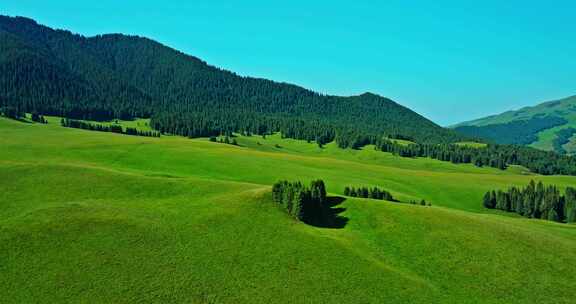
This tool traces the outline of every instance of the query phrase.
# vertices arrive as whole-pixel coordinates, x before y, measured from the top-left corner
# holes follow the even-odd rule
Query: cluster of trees
[[[6,106],[4,107],[0,107],[0,115],[11,119],[18,120],[22,120],[26,118],[26,113],[20,110],[19,108],[10,106]],[[36,112],[32,112],[31,117],[31,121],[44,124],[48,123],[46,119],[41,115]]]
[[[109,132],[129,135],[151,137],[160,137],[160,133],[155,131],[142,131],[135,128],[128,127],[124,132],[122,126],[113,124],[108,126],[99,124],[95,124],[71,119],[62,119],[60,124],[64,127],[83,129],[87,130],[105,132]]]
[[[221,143],[234,145],[238,145],[238,144],[237,140],[233,137],[226,135],[227,136],[220,137],[220,139],[219,140],[216,136],[212,136],[208,139],[212,142],[217,142]]]
[[[327,201],[325,183],[321,180],[314,180],[308,187],[299,182],[280,181],[274,184],[272,190],[272,194],[273,200],[285,209],[287,213],[298,220],[307,222],[316,220],[322,217]]]
[[[0,107],[0,115],[4,116],[4,117],[17,120],[23,119],[25,116],[25,112],[21,111],[19,108],[10,106],[2,106],[4,107]]]
[[[427,201],[423,199],[421,200],[419,201],[421,202],[419,202],[415,200],[413,200],[409,201],[409,204],[416,205],[427,206],[431,206],[433,205],[429,202],[425,202]]]
[[[395,202],[399,202],[398,200],[394,199],[390,192],[376,187],[368,188],[370,187],[356,187],[346,186],[344,189],[344,195],[353,197],[357,197],[374,199],[390,201]],[[432,205],[423,199],[418,202],[412,199],[409,204],[426,206],[430,206]]]
[[[452,144],[411,144],[407,145],[399,144],[387,139],[379,139],[374,142],[377,150],[388,152],[404,157],[427,157],[443,161],[451,162],[456,164],[461,163],[471,163],[479,167],[486,166],[497,168],[504,170],[509,165],[520,165],[529,169],[533,172],[545,175],[561,174],[562,175],[576,175],[576,158],[549,151],[543,151],[527,147],[511,145],[488,144],[484,147],[473,147],[464,145]]]
[[[31,120],[34,122],[45,124],[47,124],[48,123],[46,119],[41,115],[35,112],[34,111],[31,115]]]
[[[497,209],[509,212],[514,212],[525,217],[542,219],[559,222],[565,222],[572,223],[576,222],[576,188],[567,187],[563,196],[556,186],[551,185],[545,186],[540,182],[536,183],[532,180],[525,188],[512,187],[505,191],[500,190],[496,191],[490,191],[485,194],[483,200],[483,206],[490,209]]]
[[[397,201],[393,197],[390,192],[376,187],[368,188],[370,187],[359,187],[357,188],[349,186],[344,187],[344,195],[354,197],[368,198],[382,200],[393,201]]]
[[[138,130],[137,128],[127,127],[125,131],[124,130],[124,134],[129,135],[137,136],[154,137],[159,137],[161,136],[160,132],[154,131],[148,131]]]

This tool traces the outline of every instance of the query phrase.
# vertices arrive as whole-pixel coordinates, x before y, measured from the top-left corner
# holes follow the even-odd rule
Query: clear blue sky
[[[446,125],[543,101],[576,94],[576,1],[423,1],[314,1],[310,0],[274,1],[130,1],[108,0],[89,1],[69,0],[56,1],[4,0],[0,4],[0,14],[26,16],[52,27],[63,28],[86,35],[116,32],[146,36],[205,60],[209,63],[241,74],[294,83],[320,92],[341,95],[357,94],[368,91],[387,96],[441,124]]]

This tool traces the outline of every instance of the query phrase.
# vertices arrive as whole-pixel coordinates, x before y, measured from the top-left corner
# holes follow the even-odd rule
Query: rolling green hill
[[[152,126],[161,131],[192,137],[202,137],[229,132],[247,132],[258,134],[282,131],[287,137],[317,141],[323,143],[331,142],[337,135],[351,132],[366,135],[401,135],[420,142],[440,143],[456,141],[463,138],[453,131],[442,128],[429,120],[389,99],[370,93],[347,97],[323,95],[294,85],[249,77],[243,77],[210,65],[195,57],[184,54],[147,38],[115,34],[85,37],[63,30],[55,30],[38,24],[33,20],[22,17],[0,16],[0,107],[13,107],[21,111],[83,119],[104,120],[119,118],[152,117]]]
[[[176,136],[141,137],[63,128],[56,117],[48,117],[49,125],[21,122],[0,118],[0,278],[1,301],[8,303],[48,302],[153,303],[569,303],[575,300],[576,226],[523,218],[482,208],[482,196],[486,190],[524,185],[532,179],[563,187],[576,184],[576,177],[534,175],[517,166],[505,171],[419,158],[401,158],[366,147],[360,150],[339,149],[334,142],[323,146],[292,139],[284,139],[279,136],[237,136],[238,146]],[[314,227],[293,220],[271,202],[271,184],[280,179],[309,181],[321,177],[327,184],[329,194],[343,201],[333,209],[348,222],[340,229]],[[345,185],[381,186],[400,200],[425,199],[434,205],[426,207],[342,196]],[[148,120],[131,121],[129,126],[146,128]]]
[[[455,130],[464,134],[488,139],[498,143],[521,144],[544,150],[571,154],[576,152],[576,95],[568,98],[543,103],[536,106],[523,108],[516,111],[509,111],[501,114],[462,123],[454,126]]]

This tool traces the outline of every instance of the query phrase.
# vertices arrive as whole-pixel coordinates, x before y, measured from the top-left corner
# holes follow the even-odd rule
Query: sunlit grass
[[[48,125],[16,122],[0,118],[0,287],[3,302],[208,303],[570,303],[576,295],[576,272],[568,270],[576,259],[576,226],[521,218],[481,208],[481,197],[486,190],[526,184],[531,178],[563,186],[576,184],[575,177],[529,175],[523,168],[513,167],[505,171],[422,159],[401,158],[366,147],[361,150],[341,150],[331,143],[321,148],[312,142],[282,139],[280,135],[237,137],[238,146],[172,136],[148,138],[59,127],[59,118],[51,118]],[[272,203],[269,196],[270,185],[278,179],[309,181],[316,178],[324,179],[331,195],[341,195],[345,185],[381,186],[401,200],[424,199],[434,204],[430,207],[349,198],[337,207],[349,223],[342,229],[317,228],[294,221]]]

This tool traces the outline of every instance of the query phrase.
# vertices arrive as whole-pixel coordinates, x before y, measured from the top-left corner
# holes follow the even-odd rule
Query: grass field
[[[420,159],[399,158],[367,147],[358,151],[337,149],[333,143],[320,148],[315,144],[273,136],[237,137],[239,146],[168,136],[149,138],[62,128],[54,117],[47,126],[0,119],[0,302],[13,303],[47,302],[150,303],[573,303],[576,298],[576,227],[483,210],[480,197],[489,189],[526,184],[531,178],[563,186],[576,185],[576,177],[531,175],[518,166],[506,171]],[[322,177],[331,195],[346,198],[337,208],[348,223],[341,229],[313,227],[292,220],[270,201],[270,185],[278,179],[310,180]],[[425,199],[434,205],[427,207],[342,197],[345,185],[374,185],[390,191],[399,200]],[[135,127],[146,127],[146,121],[137,121]]]

